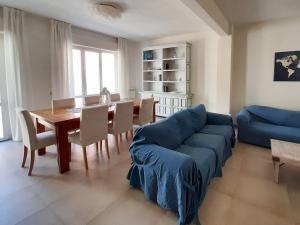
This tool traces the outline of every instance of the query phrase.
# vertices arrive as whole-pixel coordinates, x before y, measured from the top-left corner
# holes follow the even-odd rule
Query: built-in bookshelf
[[[155,46],[143,48],[143,69],[142,73],[143,79],[143,87],[142,96],[145,97],[153,96],[160,103],[156,105],[156,114],[159,116],[166,116],[191,106],[191,101],[192,95],[190,92],[191,44],[187,43],[178,43],[176,44],[171,44],[160,46]]]

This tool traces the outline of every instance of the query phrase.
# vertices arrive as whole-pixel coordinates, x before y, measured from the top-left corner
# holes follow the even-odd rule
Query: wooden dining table
[[[68,132],[76,130],[80,128],[80,107],[78,108],[66,108],[50,109],[46,109],[31,111],[30,114],[34,119],[37,133],[45,132],[45,127],[55,130],[56,134],[57,143],[58,159],[59,172],[62,173],[66,172],[70,170],[71,150],[71,145],[68,140]],[[123,99],[119,102],[126,101],[134,101],[133,112],[135,114],[139,114],[140,104],[140,99],[129,98],[127,99]],[[108,111],[108,120],[113,120],[114,114],[114,105],[118,102],[113,102]],[[42,155],[46,154],[46,148],[42,148],[38,150],[38,155]],[[154,100],[153,111],[153,122],[155,122],[155,105],[159,102]]]

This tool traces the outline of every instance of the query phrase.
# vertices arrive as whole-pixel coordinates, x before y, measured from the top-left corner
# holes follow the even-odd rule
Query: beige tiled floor
[[[117,155],[112,138],[109,142],[112,160],[107,160],[105,153],[97,153],[93,146],[88,149],[88,158],[90,169],[86,174],[83,164],[81,149],[73,146],[72,154],[71,171],[60,176],[57,169],[56,152],[55,147],[48,149],[47,155],[37,158],[32,178],[27,176],[28,168],[22,169],[20,165],[22,154],[22,143],[8,142],[0,143],[0,225],[18,224],[39,225],[99,225],[167,225],[176,224],[176,219],[173,213],[161,209],[155,204],[144,199],[143,192],[129,187],[126,177],[130,164],[128,149],[130,142],[123,140],[121,155]],[[300,225],[300,168],[289,166],[283,166],[280,173],[280,184],[274,184],[273,179],[273,167],[269,150],[245,144],[237,144],[233,155],[224,168],[224,176],[220,178],[215,178],[211,184],[204,202],[200,210],[200,216],[202,225]]]

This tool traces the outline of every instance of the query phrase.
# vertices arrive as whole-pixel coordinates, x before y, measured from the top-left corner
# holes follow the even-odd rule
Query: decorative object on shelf
[[[170,68],[170,67],[169,63],[165,63],[165,70],[169,70]]]
[[[111,101],[111,95],[107,88],[105,87],[104,86],[100,93],[100,104],[110,105]]]
[[[159,74],[159,81],[162,81],[162,74]]]
[[[144,61],[145,60],[153,60],[153,53],[149,51],[145,51],[143,54]]]
[[[163,92],[169,92],[169,87],[165,85],[164,87],[163,85]]]
[[[274,76],[274,81],[300,81],[300,51],[291,51],[289,52],[276,52],[275,55]]]

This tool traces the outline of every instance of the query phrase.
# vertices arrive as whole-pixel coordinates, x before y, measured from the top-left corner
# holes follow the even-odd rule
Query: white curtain
[[[24,30],[24,13],[23,11],[7,7],[3,7],[4,31],[4,40],[5,70],[4,79],[6,83],[7,93],[8,117],[9,115],[10,132],[13,139],[18,141],[22,139],[20,126],[16,109],[19,107],[30,109],[31,105],[32,94],[31,81],[32,81],[29,69],[28,58],[27,44],[25,39]]]
[[[118,75],[117,79],[118,83],[117,87],[119,92],[120,92],[121,97],[124,98],[129,97],[129,74],[128,55],[128,47],[127,40],[123,38],[118,38],[118,60],[117,58],[118,66]]]
[[[55,20],[51,20],[50,39],[51,68],[52,92],[52,98],[54,99],[74,97],[74,82],[73,77],[72,54],[72,34],[71,25],[67,23]]]

